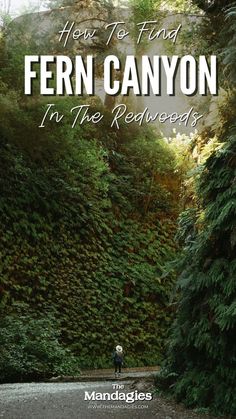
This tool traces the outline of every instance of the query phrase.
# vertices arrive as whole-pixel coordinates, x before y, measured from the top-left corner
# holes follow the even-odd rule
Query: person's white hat
[[[122,346],[121,345],[117,345],[116,348],[117,353],[118,352],[122,352],[123,350]]]

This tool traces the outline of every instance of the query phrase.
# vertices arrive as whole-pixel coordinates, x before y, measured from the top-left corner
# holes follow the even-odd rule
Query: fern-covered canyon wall
[[[236,188],[235,181],[236,157],[235,129],[236,107],[235,78],[236,4],[228,1],[186,1],[136,0],[131,2],[133,23],[156,16],[191,14],[191,23],[181,30],[178,54],[216,55],[219,63],[219,95],[202,97],[198,109],[205,115],[199,132],[180,134],[176,128],[167,139],[157,125],[120,124],[120,130],[111,128],[111,108],[121,97],[79,97],[61,96],[53,99],[60,114],[70,114],[72,107],[88,104],[92,113],[101,112],[104,116],[100,124],[78,124],[72,129],[68,119],[62,125],[52,121],[42,129],[37,128],[49,99],[38,95],[26,97],[22,94],[23,76],[23,56],[35,52],[41,54],[45,46],[54,49],[53,38],[43,44],[30,37],[8,37],[12,30],[8,17],[4,16],[0,40],[1,67],[0,86],[0,382],[47,378],[55,375],[78,374],[81,368],[112,367],[111,353],[118,342],[124,347],[126,367],[163,365],[156,385],[188,406],[222,414],[236,415],[235,383],[236,379],[235,315],[236,279]],[[78,2],[49,0],[46,5],[67,10],[74,6],[78,9]],[[93,3],[104,12],[103,17],[114,13],[111,0]],[[106,54],[100,37],[93,49],[102,61]],[[125,102],[131,111],[136,111],[142,103],[126,97]],[[143,41],[136,50],[138,57],[146,51],[147,45]],[[21,17],[16,26],[21,31]],[[101,79],[101,70],[98,64],[97,73]],[[172,55],[174,46],[166,50]],[[90,0],[82,3],[89,8]]]
[[[189,406],[211,407],[214,412],[235,415],[236,411],[235,385],[236,381],[236,366],[235,362],[236,350],[235,342],[236,324],[235,320],[236,272],[236,192],[235,177],[236,169],[235,90],[235,45],[236,27],[235,23],[236,9],[234,4],[226,6],[225,2],[214,2],[211,8],[205,7],[208,24],[204,24],[201,29],[205,42],[204,47],[217,52],[220,58],[220,83],[224,93],[217,120],[214,124],[202,133],[202,140],[207,142],[214,137],[217,143],[215,151],[208,157],[198,173],[197,182],[197,212],[185,212],[182,217],[182,224],[189,227],[186,231],[183,256],[178,268],[180,273],[178,284],[179,295],[177,315],[169,342],[169,358],[163,371],[163,384],[172,390],[178,400],[182,400]]]

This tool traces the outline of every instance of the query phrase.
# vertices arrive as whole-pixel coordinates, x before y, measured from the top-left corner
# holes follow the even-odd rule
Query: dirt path
[[[150,383],[139,381],[120,381],[106,382],[46,383],[6,384],[0,386],[0,418],[9,419],[107,419],[113,418],[118,419],[197,419],[213,419],[212,416],[198,414],[192,411],[187,410],[182,407],[155,395],[151,401],[138,401],[132,404],[124,401],[92,401],[85,400],[85,392],[114,393],[116,390],[113,385],[120,385],[119,392],[126,393],[137,391],[139,392],[149,392]]]
[[[53,378],[49,381],[54,382],[65,382],[74,381],[78,382],[101,381],[113,381],[115,377],[114,372],[114,368],[110,369],[100,369],[86,370],[82,370],[81,375],[77,377],[70,376],[58,377]],[[147,379],[154,376],[160,369],[160,367],[149,367],[127,368],[122,369],[121,379],[125,381],[133,379]]]

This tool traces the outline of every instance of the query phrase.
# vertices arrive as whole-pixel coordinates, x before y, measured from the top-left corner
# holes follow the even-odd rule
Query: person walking
[[[117,345],[113,354],[113,358],[115,370],[115,377],[116,377],[120,376],[121,372],[121,368],[123,363],[123,349],[121,345]]]

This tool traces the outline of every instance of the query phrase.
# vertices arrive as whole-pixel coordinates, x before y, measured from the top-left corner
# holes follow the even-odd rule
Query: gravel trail
[[[198,414],[192,411],[187,410],[180,406],[154,394],[152,401],[140,401],[130,404],[123,401],[85,401],[85,392],[113,393],[117,390],[113,387],[118,382],[114,382],[52,383],[38,383],[6,384],[0,385],[0,418],[9,419],[107,419],[113,418],[118,419],[196,419],[213,419],[212,416]],[[135,388],[139,392],[151,392],[144,386],[142,390],[142,384],[138,386],[133,382],[125,382],[119,381],[118,383],[122,388],[118,391],[127,393],[135,391]]]

